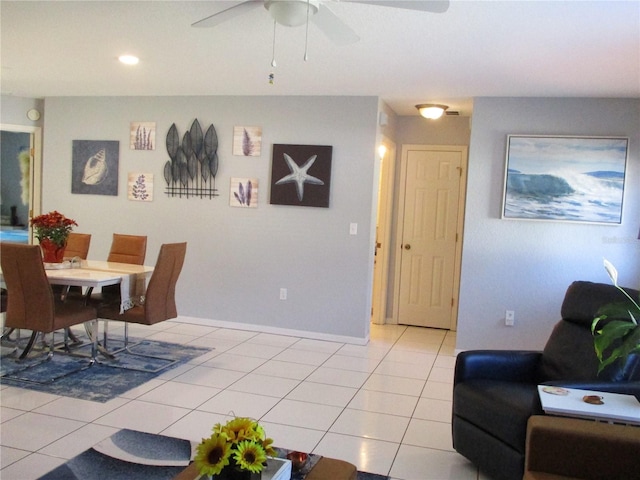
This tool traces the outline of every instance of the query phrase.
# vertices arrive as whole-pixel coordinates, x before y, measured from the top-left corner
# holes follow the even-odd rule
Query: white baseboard
[[[241,323],[185,316],[179,315],[176,319],[172,319],[172,321],[189,324],[226,328],[245,331],[250,331],[298,337],[310,339],[360,345],[366,345],[369,341],[369,334],[365,338],[337,335],[330,334],[319,332],[313,332],[291,329],[287,329],[261,325]]]

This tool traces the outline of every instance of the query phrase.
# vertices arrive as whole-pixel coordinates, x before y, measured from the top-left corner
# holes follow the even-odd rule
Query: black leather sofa
[[[543,414],[537,390],[537,384],[558,385],[585,389],[634,394],[640,399],[640,357],[631,355],[623,366],[618,362],[597,375],[598,361],[594,351],[591,324],[599,308],[605,304],[625,298],[613,285],[576,281],[568,287],[561,309],[561,319],[556,325],[542,352],[530,351],[483,350],[461,352],[457,357],[454,380],[452,429],[454,449],[476,464],[483,473],[500,480],[519,480],[523,478],[527,424],[529,416]],[[638,291],[625,289],[634,298],[638,298]]]

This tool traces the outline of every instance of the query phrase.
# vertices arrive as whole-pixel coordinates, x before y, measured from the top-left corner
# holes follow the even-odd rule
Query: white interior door
[[[456,302],[458,285],[463,203],[463,181],[466,164],[466,147],[404,146],[402,158],[404,192],[402,196],[399,222],[400,238],[399,284],[396,298],[398,305],[397,313],[398,323],[447,329],[455,327]]]

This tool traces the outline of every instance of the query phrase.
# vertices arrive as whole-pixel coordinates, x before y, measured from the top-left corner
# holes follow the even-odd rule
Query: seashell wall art
[[[181,138],[174,122],[169,130],[166,139],[166,147],[170,159],[165,164],[163,173],[166,184],[166,194],[171,197],[190,197],[213,198],[219,195],[215,185],[215,180],[219,164],[217,152],[218,144],[218,138],[214,126],[210,125],[205,134],[196,118],[190,128]]]
[[[81,194],[93,194],[117,196],[118,192],[119,141],[73,140],[72,145],[72,193]]]

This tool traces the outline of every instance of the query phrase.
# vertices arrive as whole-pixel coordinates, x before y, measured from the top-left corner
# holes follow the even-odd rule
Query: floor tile
[[[32,452],[3,446],[0,446],[0,465],[4,468],[21,459],[29,455]]]
[[[135,399],[153,389],[161,385],[166,382],[164,380],[160,380],[158,376],[154,379],[152,379],[145,383],[127,391],[119,396],[126,399]]]
[[[367,390],[360,390],[354,397],[352,401],[348,404],[348,408],[367,411],[407,417],[411,417],[418,401],[419,397]]]
[[[390,442],[333,433],[327,433],[312,453],[343,460],[356,465],[359,470],[382,475],[387,475],[390,469],[398,449],[398,444]]]
[[[45,446],[84,426],[84,422],[28,412],[23,415],[12,419],[2,424],[2,445],[14,448],[32,451],[36,451]]]
[[[110,436],[120,429],[111,427],[94,424],[87,424],[79,429],[66,435],[62,438],[54,442],[39,450],[39,453],[61,458],[70,459],[86,450],[91,446]]]
[[[220,392],[221,390],[216,388],[171,381],[169,381],[138,397],[138,400],[167,405],[192,409],[196,408]]]
[[[417,379],[426,381],[431,371],[431,365],[422,365],[418,366],[414,364],[392,361],[384,359],[373,372],[377,374]]]
[[[199,366],[195,366],[194,368],[174,378],[173,381],[223,389],[229,386],[244,376],[245,372],[240,372],[222,369]]]
[[[287,336],[274,334],[264,333],[260,333],[252,337],[247,340],[248,343],[256,343],[262,345],[270,345],[282,347],[288,347],[294,344],[299,341],[298,337]]]
[[[331,357],[331,353],[319,351],[307,351],[290,348],[273,357],[276,360],[317,366],[321,365]]]
[[[385,358],[385,360],[403,363],[407,363],[422,366],[432,366],[436,358],[436,353],[426,353],[414,351],[398,349],[394,348],[389,352]]]
[[[274,439],[274,443],[276,447],[294,450],[304,452],[312,452],[316,447],[324,435],[324,431],[305,428],[294,426],[272,423],[261,420],[261,424],[265,430],[267,437]]]
[[[400,443],[405,433],[410,418],[359,410],[347,409],[342,413],[328,431],[336,433],[387,441],[396,443]]]
[[[306,380],[309,381],[354,388],[360,388],[365,382],[369,376],[369,374],[365,372],[350,371],[346,370],[323,367],[319,367],[312,374],[308,376]]]
[[[306,381],[299,384],[292,392],[287,395],[286,399],[308,402],[317,403],[325,405],[330,405],[338,407],[345,407],[352,399],[358,390],[354,388],[331,385]]]
[[[218,329],[206,326],[182,323],[177,323],[172,325],[164,331],[170,333],[174,333],[196,337],[201,337],[212,333]]]
[[[439,382],[444,383],[453,384],[454,374],[454,370],[450,368],[443,368],[434,366],[431,371],[429,377],[429,381]]]
[[[169,331],[161,331],[148,336],[147,338],[152,340],[165,342],[172,343],[185,344],[193,340],[199,336],[185,335],[177,333],[173,333]]]
[[[307,378],[317,367],[314,366],[290,362],[286,362],[275,360],[269,360],[257,368],[253,372],[254,374],[278,377],[300,380]]]
[[[423,447],[441,450],[448,450],[453,451],[451,431],[451,423],[438,422],[413,418],[410,421],[406,433],[402,442],[405,444]]]
[[[413,418],[443,422],[447,423],[451,423],[452,413],[452,402],[447,400],[440,400],[422,397],[421,397],[418,402],[415,410],[413,414]]]
[[[391,348],[383,347],[377,347],[370,344],[368,345],[357,345],[347,344],[340,348],[340,349],[337,353],[341,355],[357,357],[377,359],[382,360]]]
[[[218,423],[224,424],[231,418],[227,415],[215,413],[194,410],[189,413],[161,431],[160,432],[162,435],[189,440],[196,442],[200,442],[204,438],[210,437],[213,427]]]
[[[228,415],[246,417],[259,419],[269,411],[272,407],[278,403],[279,399],[275,397],[250,393],[225,390],[210,399],[199,406],[198,410]]]
[[[434,382],[429,379],[426,383],[421,396],[426,398],[430,398],[442,400],[452,401],[453,397],[453,388],[452,384],[439,382]]]
[[[66,461],[64,458],[53,457],[37,453],[32,453],[1,470],[0,475],[3,480],[35,480],[51,470],[55,469]]]
[[[3,407],[13,408],[18,410],[29,411],[44,405],[59,398],[57,395],[39,392],[25,388],[13,387],[9,387],[2,390],[2,395],[1,399]]]
[[[406,378],[388,375],[372,374],[363,386],[364,389],[407,395],[420,396],[421,393],[425,384],[425,381],[417,379]]]
[[[119,397],[103,403],[99,402],[95,402],[68,397],[61,397],[34,410],[37,413],[86,422],[90,422],[129,402],[131,400]]]
[[[220,368],[228,370],[239,371],[247,373],[254,370],[267,361],[263,358],[236,354],[232,351],[220,354],[200,364],[203,366],[215,368]]]
[[[238,355],[240,355],[262,359],[270,359],[275,357],[287,348],[282,346],[265,345],[255,344],[257,343],[244,342],[228,350],[227,353]]]
[[[0,423],[11,419],[21,415],[25,413],[25,411],[21,410],[14,409],[3,406],[0,406]]]
[[[342,411],[342,408],[334,406],[284,399],[272,408],[267,414],[262,417],[263,421],[267,422],[326,431],[336,420]]]
[[[119,428],[125,428],[150,433],[159,433],[190,412],[190,410],[182,408],[139,401],[140,400],[132,400],[132,401],[96,420],[94,423]]]
[[[298,380],[283,378],[263,376],[253,373],[246,375],[229,387],[229,390],[236,391],[259,394],[276,397],[283,398],[299,384]]]
[[[292,348],[297,350],[321,352],[333,354],[343,347],[344,343],[333,342],[320,340],[310,339],[301,339],[293,345]]]
[[[354,357],[335,354],[322,364],[324,367],[357,371],[370,373],[374,371],[380,362],[380,360],[366,357]]]
[[[468,460],[456,453],[435,450],[403,444],[400,448],[390,472],[391,477],[406,480],[477,480],[477,469]]]

